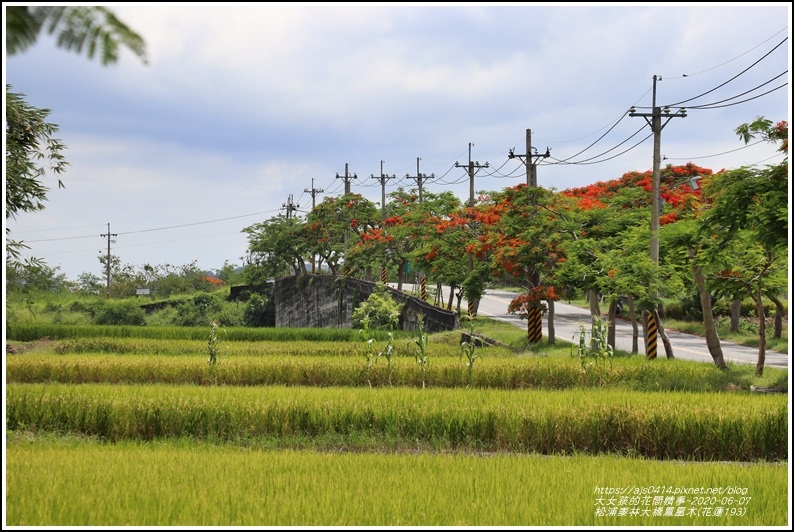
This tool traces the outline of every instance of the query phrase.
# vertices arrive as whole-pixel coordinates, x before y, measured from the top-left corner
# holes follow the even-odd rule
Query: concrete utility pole
[[[469,199],[469,206],[472,207],[474,206],[474,178],[476,171],[482,168],[489,168],[489,164],[487,161],[484,165],[480,165],[478,161],[474,163],[471,159],[471,149],[474,143],[469,143],[469,155],[467,168],[468,168],[470,190]],[[463,165],[460,165],[456,160],[455,167],[463,167]]]
[[[299,206],[293,203],[293,194],[289,194],[287,203],[282,204],[282,208],[286,208],[286,218],[289,219],[292,217],[292,212],[296,211]]]
[[[323,193],[325,191],[322,189],[315,189],[314,186],[314,178],[312,178],[312,186],[311,190],[307,189],[304,189],[304,192],[309,193],[311,194],[312,200],[312,210],[314,210],[316,203],[315,199],[317,194],[319,193]]]
[[[382,208],[382,220],[386,219],[386,213],[385,209],[386,203],[385,187],[387,179],[392,179],[396,177],[394,174],[390,176],[383,173],[383,165],[385,161],[381,160],[381,173],[379,178],[373,175],[369,176],[372,178],[377,179],[380,181],[382,188],[382,202],[381,200]]]
[[[508,155],[508,159],[517,158],[522,160],[526,166],[527,185],[531,187],[537,187],[537,161],[541,158],[546,158],[550,156],[550,149],[547,147],[545,154],[539,154],[536,148],[532,148],[531,137],[531,129],[526,129],[526,154],[522,155],[514,154],[514,149],[510,149]]]
[[[681,108],[671,115],[669,107],[661,108],[656,106],[656,85],[657,79],[661,81],[661,76],[653,75],[653,82],[652,113],[637,113],[635,107],[631,107],[629,111],[629,117],[639,116],[643,117],[651,128],[654,135],[653,169],[652,184],[652,213],[650,229],[650,257],[657,265],[659,261],[659,244],[658,239],[660,208],[660,161],[661,131],[673,117],[686,117],[686,108]],[[662,112],[667,120],[662,124]]]
[[[344,179],[345,187],[345,195],[350,194],[351,190],[350,189],[350,179],[357,179],[357,174],[349,175],[348,168],[348,163],[345,163],[345,172],[344,176],[340,176],[339,173],[336,173],[336,179]]]
[[[671,115],[669,106],[662,109],[656,105],[656,85],[657,79],[661,82],[661,76],[653,75],[652,113],[637,113],[635,107],[631,107],[629,111],[629,117],[639,116],[643,117],[651,128],[654,138],[653,168],[652,181],[652,208],[650,228],[650,259],[658,265],[659,259],[659,243],[658,239],[661,197],[660,196],[660,161],[661,131],[670,120],[675,117],[686,117],[686,108],[681,108]],[[646,358],[651,359],[656,359],[656,350],[655,335],[651,335],[654,325],[658,330],[659,334],[662,338],[668,358],[674,358],[671,346],[662,326],[657,310],[653,309],[648,314],[647,323],[648,339],[646,343]],[[667,118],[662,124],[662,113]]]
[[[107,282],[106,293],[106,297],[109,298],[110,297],[111,277],[111,237],[115,237],[119,235],[110,232],[110,223],[108,223],[108,233],[99,235],[102,237],[107,237],[107,250],[106,273]]]
[[[311,190],[305,188],[304,191],[310,193],[312,198],[312,212],[315,208],[316,202],[315,198],[318,193],[322,193],[325,191],[322,189],[314,189],[314,178],[312,178],[312,186]],[[316,272],[315,258],[314,254],[312,254],[311,261],[311,272],[313,276]]]
[[[407,174],[404,176],[408,179],[414,179],[418,183],[419,202],[421,205],[422,201],[422,184],[423,180],[435,178],[435,174],[431,174],[429,177],[425,174],[421,174],[419,171],[419,161],[422,159],[419,157],[417,157],[417,176],[411,176]]]

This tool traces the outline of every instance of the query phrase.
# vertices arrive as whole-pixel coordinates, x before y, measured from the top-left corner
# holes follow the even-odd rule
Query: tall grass
[[[651,396],[639,392],[616,390],[521,391],[365,388],[138,386],[110,385],[43,385],[7,384],[7,429],[86,434],[113,441],[132,439],[146,440],[185,437],[223,441],[268,437],[300,436],[312,438],[364,435],[401,442],[401,446],[413,446],[416,442],[445,449],[555,453],[619,453],[663,459],[712,460],[787,460],[788,444],[788,398],[779,396],[664,392]]]

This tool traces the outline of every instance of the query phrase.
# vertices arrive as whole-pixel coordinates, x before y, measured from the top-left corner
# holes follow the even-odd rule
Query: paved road
[[[555,339],[576,343],[579,339],[579,323],[584,324],[589,332],[590,317],[589,310],[556,301],[555,306]],[[705,338],[698,336],[665,329],[676,358],[712,363],[713,360],[707,348]],[[479,314],[515,325],[526,329],[526,321],[506,312],[509,301],[515,297],[514,293],[489,289],[479,304]],[[756,365],[758,350],[722,340],[721,345],[725,360],[736,363]],[[616,349],[631,352],[633,334],[631,324],[628,320],[618,319],[616,325]],[[788,355],[766,350],[765,367],[788,369]],[[642,329],[640,323],[638,343],[639,352],[645,354],[645,348],[642,336]],[[659,357],[665,357],[666,353],[660,337],[658,342],[657,351]],[[543,317],[543,335],[548,338],[547,317]]]

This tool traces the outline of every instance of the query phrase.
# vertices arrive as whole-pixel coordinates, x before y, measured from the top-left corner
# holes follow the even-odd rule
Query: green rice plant
[[[98,337],[121,338],[142,338],[169,340],[206,340],[206,330],[202,327],[166,326],[81,325],[68,325],[45,323],[20,323],[8,331],[8,340],[23,341],[33,341],[46,337],[54,340]],[[275,341],[282,342],[305,341],[334,341],[357,342],[359,338],[357,332],[350,329],[269,327],[226,327],[226,339],[230,341]],[[387,339],[386,331],[375,330],[372,335],[378,340]],[[397,331],[398,336],[408,338],[412,336],[410,331]]]
[[[336,386],[354,386],[361,383],[359,353],[349,350],[350,344],[342,343],[224,342],[223,351],[234,354],[215,368],[215,381],[208,380],[206,369],[206,342],[192,341],[165,342],[157,340],[109,339],[106,346],[103,339],[96,339],[105,347],[112,348],[115,344],[125,350],[124,354],[103,350],[87,353],[80,346],[76,351],[44,350],[6,357],[6,382],[125,383],[213,384],[251,386],[262,384]],[[762,378],[756,377],[752,366],[730,364],[725,372],[712,365],[675,359],[651,365],[642,357],[617,358],[603,373],[606,384],[594,379],[583,384],[580,362],[567,354],[568,347],[563,347],[565,357],[514,356],[510,350],[500,347],[487,347],[488,355],[477,362],[478,372],[472,375],[471,385],[482,388],[559,390],[585,386],[653,392],[676,391],[747,393],[751,386],[781,386],[789,382],[786,370],[767,369]],[[416,358],[411,346],[392,343],[393,350],[390,365],[373,366],[368,376],[372,387],[387,386],[421,387],[422,375],[416,371]],[[465,387],[470,381],[460,357],[460,346],[433,344],[434,365],[428,366],[423,378],[429,386],[445,388]]]
[[[507,454],[336,452],[331,449],[272,449],[265,439],[257,445],[218,445],[187,438],[145,443],[127,442],[106,445],[94,439],[69,437],[48,438],[23,433],[9,437],[5,455],[6,497],[5,523],[12,527],[214,527],[221,523],[229,527],[422,527],[456,528],[473,527],[574,527],[601,528],[642,527],[785,528],[789,519],[789,483],[787,463],[711,463],[673,462],[611,456]],[[651,512],[677,491],[703,486],[734,489],[732,495],[719,495],[733,512],[677,516],[656,515]],[[648,514],[607,515],[600,511],[611,501],[617,511],[621,496],[614,495],[615,486],[630,492],[622,507],[648,510]]]
[[[109,441],[191,438],[215,442],[254,441],[268,437],[287,445],[297,437],[313,442],[334,441],[388,441],[394,450],[425,449],[439,451],[542,453],[547,454],[617,454],[667,460],[714,461],[776,461],[788,459],[788,400],[784,396],[677,392],[648,393],[615,389],[528,390],[383,388],[294,386],[246,387],[214,387],[151,385],[101,385],[21,384],[6,384],[6,430],[88,435]]]

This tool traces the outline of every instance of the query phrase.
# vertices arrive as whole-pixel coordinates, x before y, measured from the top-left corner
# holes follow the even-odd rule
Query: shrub
[[[258,293],[252,293],[243,311],[243,325],[250,327],[270,327],[275,326],[275,307],[273,301],[265,298]]]
[[[93,308],[93,322],[98,325],[145,325],[145,311],[133,301],[127,300],[120,301],[108,301]]]
[[[392,324],[397,323],[401,314],[401,305],[394,301],[385,285],[378,283],[368,298],[354,309],[351,316],[352,328],[362,328],[364,319],[367,318],[370,329],[386,329]]]

